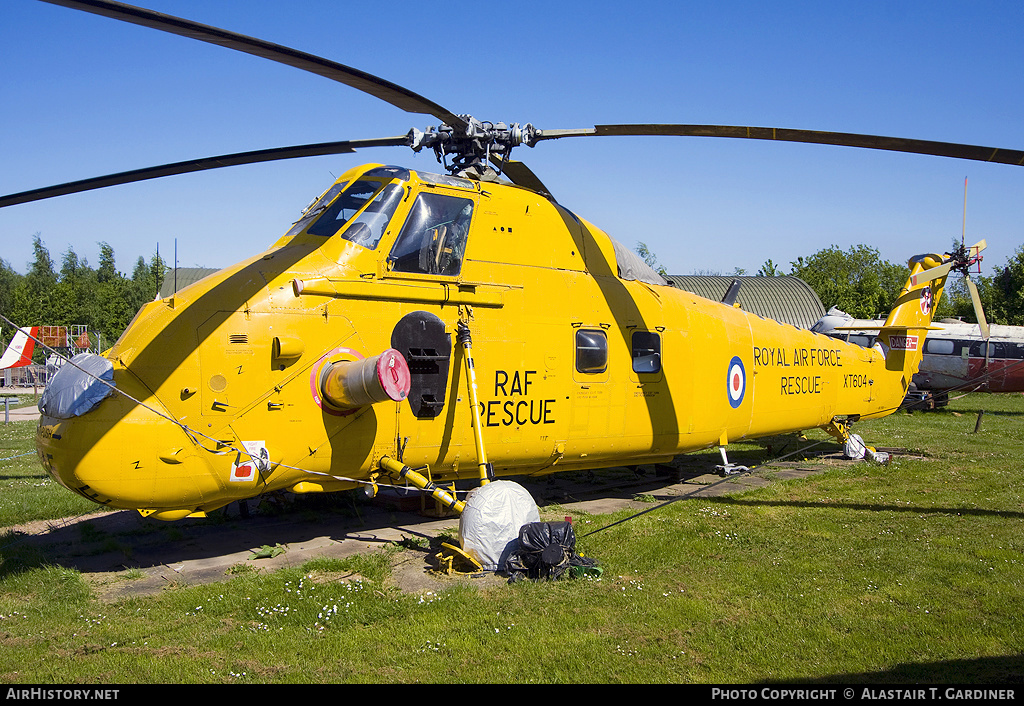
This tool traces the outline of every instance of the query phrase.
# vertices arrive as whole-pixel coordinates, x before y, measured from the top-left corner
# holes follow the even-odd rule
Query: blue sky
[[[587,127],[604,123],[696,123],[771,126],[874,134],[1024,149],[1024,2],[963,2],[499,3],[443,4],[239,0],[149,0],[147,7],[328,57],[391,80],[458,112],[494,121],[532,123],[541,128]],[[986,274],[1024,243],[1024,168],[848,148],[703,138],[616,138],[566,139],[516,150],[563,204],[631,247],[644,240],[671,273],[755,271],[769,258],[781,267],[830,245],[868,244],[894,262],[920,252],[944,250],[962,233],[964,178],[968,179],[967,240],[987,239]],[[437,123],[431,116],[410,114],[327,79],[221,48],[33,0],[4,0],[0,25],[0,194],[193,157],[311,142],[390,136]],[[158,249],[169,259],[176,239],[180,266],[227,266],[275,242],[308,202],[344,170],[366,161],[439,171],[431,155],[397,147],[346,155],[231,168],[94,191],[0,210],[0,257],[23,273],[31,257],[31,236],[38,231],[56,262],[69,247],[96,266],[100,241],[111,243],[123,272]]]

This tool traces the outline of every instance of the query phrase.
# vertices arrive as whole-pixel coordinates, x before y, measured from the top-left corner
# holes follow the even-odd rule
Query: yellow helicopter
[[[452,482],[668,461],[680,454],[749,438],[820,427],[845,440],[851,423],[896,411],[921,360],[923,343],[947,275],[977,261],[981,246],[948,255],[928,254],[910,258],[911,277],[869,349],[740,311],[728,298],[718,303],[672,287],[599,228],[560,205],[531,169],[509,157],[513,148],[559,138],[628,135],[707,136],[811,142],[1022,164],[1024,152],[875,136],[764,128],[700,125],[611,125],[561,131],[487,122],[453,112],[400,86],[341,64],[257,39],[107,0],[51,0],[59,4],[242,51],[340,81],[410,112],[432,115],[443,124],[404,135],[246,152],[154,167],[0,197],[0,207],[139,180],[227,166],[400,145],[435,151],[445,175],[375,163],[345,171],[269,249],[142,308],[117,343],[101,356],[84,355],[63,366],[41,400],[37,444],[41,463],[57,482],[97,503],[165,520],[199,516],[235,501],[278,490],[312,494],[394,483],[414,484],[456,511],[463,506],[451,489]]]

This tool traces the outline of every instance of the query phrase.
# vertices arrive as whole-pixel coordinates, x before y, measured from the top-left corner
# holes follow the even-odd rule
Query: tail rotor
[[[956,271],[962,274],[970,295],[981,332],[982,337],[987,340],[990,335],[990,328],[984,313],[979,291],[975,283],[970,277],[969,268],[980,263],[983,258],[980,253],[986,248],[986,241],[982,240],[967,248],[962,244],[952,253],[947,254],[943,263],[939,265],[914,274],[910,278],[910,284],[916,287],[919,283],[935,280],[946,276],[952,271]]]

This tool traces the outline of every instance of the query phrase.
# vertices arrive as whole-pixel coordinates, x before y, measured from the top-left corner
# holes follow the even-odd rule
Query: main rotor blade
[[[308,53],[196,22],[109,0],[42,0],[47,2],[155,29],[228,48],[311,72],[357,89],[387,102],[408,112],[433,115],[449,126],[466,128],[467,122],[438,104],[403,87],[368,73]]]
[[[551,196],[550,192],[537,175],[523,162],[514,160],[510,160],[500,163],[503,172],[513,184],[523,187],[547,196]]]
[[[52,186],[0,197],[0,208],[79,192],[162,177],[232,166],[315,156],[350,153],[362,148],[392,146],[405,146],[409,144],[408,135],[394,137],[309,144],[244,152],[173,163],[123,172]]]
[[[831,145],[903,152],[1024,166],[1024,151],[912,139],[868,135],[779,128],[706,125],[652,124],[597,125],[593,128],[538,131],[536,141],[569,137],[616,136],[684,136],[741,138]]]

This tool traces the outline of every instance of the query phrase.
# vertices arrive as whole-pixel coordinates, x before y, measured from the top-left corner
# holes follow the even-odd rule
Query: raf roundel
[[[926,315],[930,313],[932,306],[932,294],[930,286],[926,286],[922,291],[920,301],[920,308],[922,313]]]
[[[728,370],[727,383],[727,389],[729,401],[732,408],[738,408],[742,402],[744,397],[746,381],[745,369],[741,360],[738,356],[734,356],[730,362]]]

